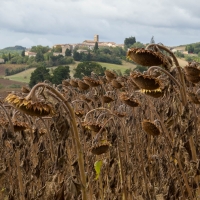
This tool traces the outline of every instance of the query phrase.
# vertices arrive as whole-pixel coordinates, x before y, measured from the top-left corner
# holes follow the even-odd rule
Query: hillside
[[[18,46],[11,47],[7,47],[3,49],[0,50],[13,51],[19,51],[17,50],[22,51],[26,49],[27,48],[20,46],[16,45]]]
[[[28,83],[29,83],[31,74],[35,69],[36,68],[32,68],[11,76],[6,76],[7,79],[21,82]],[[98,62],[102,67],[106,67],[106,69],[113,70],[121,70],[122,74],[126,69],[132,68],[130,69],[133,69],[137,66],[133,64],[128,62],[123,61],[122,64],[123,65],[119,65],[107,63]],[[80,62],[75,62],[75,64],[71,64],[69,65],[70,69],[70,74],[73,78],[74,70]],[[57,68],[55,67],[51,67],[50,70]]]
[[[3,49],[0,49],[0,57],[2,54],[6,54],[11,53],[11,54],[15,53],[19,53],[19,54],[24,50],[27,48],[20,46],[16,45],[18,46],[11,47],[7,47]]]

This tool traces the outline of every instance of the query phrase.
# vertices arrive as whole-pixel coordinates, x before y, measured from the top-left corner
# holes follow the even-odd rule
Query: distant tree
[[[35,59],[36,62],[40,62],[44,61],[44,56],[42,52],[43,51],[38,51],[40,52],[37,52]]]
[[[150,41],[150,44],[155,44],[154,36],[153,35]]]
[[[138,42],[134,43],[131,47],[132,48],[144,48],[146,46],[140,42]]]
[[[192,45],[188,45],[187,44],[186,49],[188,52],[189,53],[193,53],[194,51],[194,47]]]
[[[124,75],[128,75],[129,76],[131,71],[133,70],[129,69],[131,68],[127,69],[124,71]]]
[[[73,57],[75,61],[80,61],[81,60],[81,56],[80,53],[75,50],[73,53]]]
[[[133,38],[132,36],[128,38],[125,38],[124,43],[124,45],[128,48],[134,44],[135,42],[136,44],[136,40],[134,36]]]
[[[45,80],[50,80],[50,78],[49,69],[48,69],[44,66],[40,66],[36,68],[31,74],[29,85],[31,87],[32,87],[39,82],[43,82]]]
[[[101,66],[101,65],[95,62],[81,62],[83,63],[79,63],[77,67],[74,71],[75,71],[74,76],[76,78],[80,78],[80,79],[84,76],[90,76],[91,74],[91,72],[93,72],[97,74],[98,75],[104,75],[104,70],[105,72],[106,68]]]
[[[138,64],[134,70],[136,70],[140,72],[143,72],[147,70],[147,67],[139,65]]]
[[[3,53],[2,56],[2,57],[4,60],[4,62],[8,61],[8,56],[7,55]]]
[[[53,76],[51,80],[52,80],[52,83],[57,84],[61,84],[62,82],[62,80],[67,79],[71,78],[70,77],[70,73],[69,66],[58,66],[53,72]]]
[[[25,55],[25,50],[23,50],[21,54],[22,57],[26,56]]]
[[[9,52],[8,57],[9,62],[11,58],[11,54]]]
[[[37,53],[39,52],[42,52],[43,54],[48,52],[50,49],[48,46],[37,45],[39,46],[32,46],[31,50],[29,51]]]
[[[98,42],[95,42],[95,45],[93,51],[96,53],[98,51],[99,47],[98,46]]]
[[[65,56],[71,56],[71,52],[72,53],[70,49],[67,48],[65,52]]]

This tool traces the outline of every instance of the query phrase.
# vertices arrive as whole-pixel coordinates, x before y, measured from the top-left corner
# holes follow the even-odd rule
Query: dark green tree
[[[132,36],[128,38],[125,38],[124,43],[125,47],[129,48],[131,46],[135,43],[136,43],[136,41],[135,37],[132,37]]]
[[[9,62],[11,58],[11,54],[9,52],[8,57]]]
[[[65,56],[71,56],[71,52],[72,53],[70,49],[67,48],[65,52]]]
[[[90,62],[86,61],[88,62],[83,62],[78,64],[77,68],[75,70],[74,77],[76,78],[80,78],[80,79],[84,76],[90,76],[91,74],[91,72],[97,73],[95,74],[102,76],[100,75],[104,75],[104,70],[105,72],[106,68],[101,66],[101,65],[95,62]]]
[[[147,70],[148,68],[144,66],[139,65],[138,64],[134,70],[136,70],[140,72],[143,72]]]
[[[21,53],[21,56],[24,57],[25,55],[25,51],[24,49]]]
[[[36,62],[40,62],[44,61],[44,56],[42,52],[43,51],[39,51],[36,55],[35,60]]]
[[[94,49],[93,49],[95,53],[98,51],[99,47],[98,46],[98,42],[95,42],[95,44]]]
[[[40,66],[36,68],[31,74],[29,85],[31,87],[32,87],[39,82],[43,82],[45,80],[50,80],[50,78],[49,69],[48,69],[44,66]]]
[[[81,54],[75,50],[73,53],[73,57],[75,61],[80,61],[81,59]]]
[[[188,45],[187,47],[186,45],[186,51],[187,49],[188,53],[193,53],[194,51],[194,47],[192,45]]]
[[[37,45],[39,46],[32,46],[31,50],[29,51],[34,52],[36,52],[37,53],[41,51],[43,54],[48,52],[50,49],[48,46]]]
[[[70,77],[70,73],[69,66],[58,66],[53,72],[52,83],[57,84],[57,85],[62,83],[62,80],[67,79],[71,78]]]
[[[131,47],[132,48],[145,48],[145,45],[139,42],[134,43]]]

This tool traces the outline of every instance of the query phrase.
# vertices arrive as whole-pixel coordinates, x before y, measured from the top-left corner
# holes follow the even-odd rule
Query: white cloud
[[[118,43],[123,43],[125,37],[136,36],[136,39],[142,42],[149,42],[150,38],[154,35],[156,41],[161,42],[167,45],[197,42],[200,40],[198,36],[200,31],[200,4],[195,0],[174,0],[173,2],[168,0],[117,0],[113,1],[101,0],[49,0],[48,2],[44,0],[1,0],[0,13],[0,33],[3,42],[0,43],[0,48],[16,43],[24,38],[28,38],[35,44],[40,41],[45,45],[60,43],[68,43],[81,42],[85,39],[92,39],[94,34],[99,34],[101,40],[114,41]],[[8,38],[5,32],[9,32],[11,38],[8,42],[3,38]],[[38,38],[44,38],[43,42]]]

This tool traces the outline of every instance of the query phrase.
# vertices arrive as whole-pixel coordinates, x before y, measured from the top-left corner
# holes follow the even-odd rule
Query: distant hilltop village
[[[57,47],[55,46],[61,46],[62,50],[62,53],[55,53],[53,54],[65,55],[65,53],[66,49],[70,49],[72,51],[75,49],[73,48],[77,48],[79,53],[81,52],[88,51],[84,49],[87,48],[91,50],[94,48],[96,42],[98,42],[98,46],[101,47],[116,47],[118,46],[123,48],[124,46],[124,44],[117,44],[114,42],[99,42],[99,35],[94,35],[94,39],[92,40],[86,40],[81,43],[73,44],[57,44],[52,47],[55,48]]]

